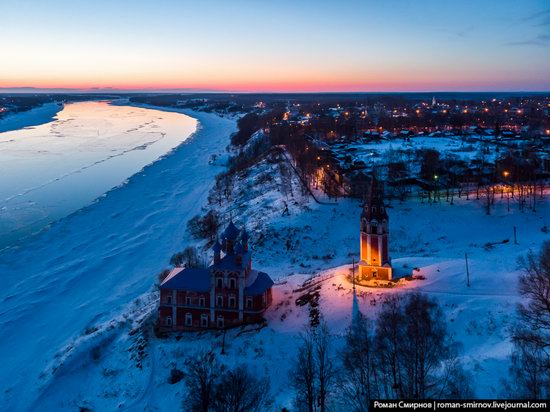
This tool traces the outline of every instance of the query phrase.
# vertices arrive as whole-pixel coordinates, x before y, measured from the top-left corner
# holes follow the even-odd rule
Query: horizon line
[[[134,94],[154,93],[163,94],[251,94],[301,94],[305,95],[320,94],[399,94],[432,93],[436,94],[447,93],[550,93],[550,90],[545,90],[541,89],[533,90],[504,89],[494,90],[412,90],[376,91],[325,91],[321,90],[317,91],[270,91],[266,90],[250,91],[229,90],[219,89],[185,88],[173,88],[145,89],[135,88],[93,87],[86,88],[70,87],[45,87],[23,86],[17,86],[13,87],[0,87],[0,94],[27,94],[32,93],[87,94],[123,93]]]

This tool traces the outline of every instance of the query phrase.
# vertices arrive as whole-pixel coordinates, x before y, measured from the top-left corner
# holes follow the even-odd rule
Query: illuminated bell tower
[[[368,197],[363,207],[363,211],[361,215],[360,234],[360,254],[359,271],[361,280],[392,280],[392,272],[391,261],[389,255],[389,221],[383,200],[383,190],[373,175],[369,192]]]

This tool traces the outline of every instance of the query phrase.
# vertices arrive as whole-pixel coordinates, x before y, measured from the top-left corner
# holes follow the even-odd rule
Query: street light
[[[508,177],[510,173],[508,171],[504,171],[503,174],[503,175],[506,179]]]

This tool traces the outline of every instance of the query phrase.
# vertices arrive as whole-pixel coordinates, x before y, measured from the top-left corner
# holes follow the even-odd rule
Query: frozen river
[[[136,134],[145,136],[117,149],[118,154],[159,137],[154,133],[149,134],[142,130],[173,132],[180,138],[173,141],[174,146],[196,127],[196,133],[165,156],[134,173],[139,168],[138,161],[147,162],[165,151],[160,150],[146,158],[130,158],[127,173],[112,181],[117,184],[127,175],[133,174],[124,185],[120,185],[89,205],[53,223],[49,228],[20,242],[19,246],[0,249],[0,394],[0,410],[60,410],[56,407],[44,406],[41,401],[52,396],[70,399],[76,394],[66,387],[58,391],[57,378],[73,376],[65,369],[53,374],[49,368],[59,361],[60,351],[64,351],[62,363],[74,371],[87,371],[86,366],[78,363],[90,361],[89,352],[65,351],[66,344],[81,347],[77,343],[88,327],[115,319],[136,299],[155,290],[158,273],[168,265],[173,254],[196,242],[186,229],[188,220],[200,213],[217,174],[226,169],[220,162],[210,164],[212,153],[222,157],[231,134],[236,131],[236,122],[209,113],[185,111],[197,122],[181,114],[92,103],[101,114],[101,109],[115,117],[102,120],[98,116],[92,123],[116,123],[118,112],[127,128],[121,128],[111,137],[125,139],[137,132],[124,133],[132,124],[137,127],[153,119],[159,127],[144,126]],[[96,175],[104,180],[109,173],[118,173],[125,164],[127,155],[143,155],[144,150],[134,150],[111,160],[121,163]],[[75,191],[74,196],[95,183],[93,178],[87,178],[63,190]],[[70,380],[81,391],[88,391],[83,380]],[[88,130],[90,137],[97,138],[97,128]],[[78,409],[78,405],[66,402],[68,410]],[[158,118],[174,120],[164,125]],[[160,141],[148,146],[145,151],[154,148]],[[87,174],[94,166],[81,172]],[[127,115],[135,121],[124,120]],[[105,184],[99,193],[110,185]]]
[[[112,188],[119,185],[142,168],[170,151],[184,141],[196,130],[197,120],[183,114],[112,104],[102,101],[67,103],[54,120],[36,127],[0,133],[0,249],[87,205]]]

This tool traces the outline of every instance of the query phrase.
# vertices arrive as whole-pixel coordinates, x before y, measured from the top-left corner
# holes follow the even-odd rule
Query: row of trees
[[[344,407],[350,410],[360,412],[367,411],[370,399],[468,398],[473,396],[470,379],[457,358],[459,344],[453,340],[447,329],[442,311],[436,301],[418,293],[414,293],[405,296],[393,295],[386,300],[376,321],[372,322],[358,313],[346,335],[346,344],[340,355],[341,367],[335,367],[332,341],[327,325],[322,321],[319,327],[309,329],[302,337],[302,341],[295,364],[290,376],[295,392],[296,411],[313,412],[323,412]]]
[[[523,272],[519,280],[519,291],[526,301],[518,306],[518,321],[513,330],[512,339],[514,347],[511,360],[510,378],[506,383],[507,393],[513,397],[533,399],[550,399],[550,241],[545,241],[539,253],[529,252],[525,258],[520,259],[520,264]]]

